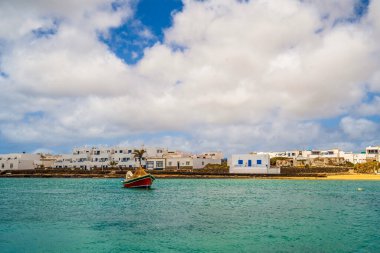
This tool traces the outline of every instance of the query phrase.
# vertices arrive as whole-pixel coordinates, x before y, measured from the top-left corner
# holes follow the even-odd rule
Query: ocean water
[[[189,179],[157,179],[152,190],[122,189],[120,179],[0,179],[0,252],[184,252],[380,252],[380,182],[364,181],[296,181],[287,180]]]

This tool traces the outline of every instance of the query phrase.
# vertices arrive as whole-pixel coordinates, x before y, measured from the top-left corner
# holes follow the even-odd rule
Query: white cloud
[[[378,40],[380,32],[380,22],[376,12],[380,5],[372,0],[367,15],[360,21],[335,24],[336,19],[353,18],[355,1],[330,1],[260,0],[241,3],[233,0],[186,1],[182,12],[174,14],[172,27],[165,31],[164,41],[145,49],[144,56],[135,66],[128,65],[114,55],[98,38],[99,32],[106,36],[109,28],[118,26],[133,15],[127,1],[115,11],[108,0],[59,2],[61,1],[3,1],[0,6],[0,70],[9,76],[0,79],[0,88],[6,92],[0,94],[0,128],[3,135],[12,141],[44,143],[48,145],[67,145],[82,139],[84,143],[96,138],[123,138],[148,133],[152,135],[159,132],[180,132],[189,137],[152,137],[152,144],[161,142],[189,149],[219,149],[237,151],[306,147],[341,143],[347,147],[352,145],[345,140],[338,128],[330,132],[317,121],[349,114],[356,108],[369,111],[362,101],[368,91],[378,91],[378,71],[380,63]],[[372,123],[364,119],[357,120],[349,116],[343,119],[340,126],[351,141],[357,143],[361,137],[368,138],[367,134],[360,126],[368,128]],[[53,30],[44,36],[36,36],[33,30]],[[25,119],[26,114],[40,111],[42,116]],[[149,30],[142,30],[142,34],[149,38],[153,36]]]
[[[365,119],[361,118],[357,119],[350,117],[346,117],[341,120],[341,121],[340,125],[344,133],[348,135],[349,138],[356,140],[364,141],[374,139],[379,130],[379,125],[372,121]]]
[[[378,115],[380,111],[380,98],[379,96],[375,96],[372,101],[371,101],[368,103],[364,103],[360,104],[356,110],[356,114],[358,115],[365,116],[371,116]]]

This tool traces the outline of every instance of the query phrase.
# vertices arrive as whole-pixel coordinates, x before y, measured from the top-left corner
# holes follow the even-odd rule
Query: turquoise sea
[[[120,179],[0,179],[0,252],[184,252],[380,252],[380,182],[365,181],[318,181],[210,179],[157,179],[152,190],[122,189]]]

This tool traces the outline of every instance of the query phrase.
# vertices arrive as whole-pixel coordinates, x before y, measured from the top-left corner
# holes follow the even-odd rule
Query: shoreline
[[[380,181],[380,174],[356,174],[352,173],[348,174],[333,174],[307,175],[303,174],[297,175],[240,175],[232,174],[234,175],[218,174],[183,174],[179,173],[173,174],[174,173],[167,174],[161,173],[159,174],[152,174],[158,179],[244,179],[267,180],[328,180],[361,181]],[[15,174],[4,174],[0,175],[0,178],[84,178],[105,179],[109,178],[113,179],[118,178],[124,178],[124,174],[91,174],[61,173],[41,173]]]

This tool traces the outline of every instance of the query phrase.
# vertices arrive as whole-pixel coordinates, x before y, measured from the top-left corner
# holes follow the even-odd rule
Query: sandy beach
[[[329,175],[325,178],[323,179],[328,180],[380,180],[380,174],[347,174],[345,175]]]
[[[299,180],[359,180],[357,181],[363,180],[376,181],[380,180],[380,174],[339,174],[329,175],[327,174],[326,176],[314,177],[291,177],[293,176],[288,177],[284,176],[267,178],[270,179],[280,179]]]

